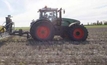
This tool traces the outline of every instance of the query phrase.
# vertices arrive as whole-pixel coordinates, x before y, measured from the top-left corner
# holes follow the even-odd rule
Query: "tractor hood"
[[[76,22],[76,23],[80,24],[80,21],[75,19],[66,18],[62,18],[62,24],[60,25],[65,26],[69,26],[71,24]]]

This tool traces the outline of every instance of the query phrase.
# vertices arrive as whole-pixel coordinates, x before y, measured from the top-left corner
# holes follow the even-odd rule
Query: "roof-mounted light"
[[[47,6],[43,7],[46,8],[47,8]]]

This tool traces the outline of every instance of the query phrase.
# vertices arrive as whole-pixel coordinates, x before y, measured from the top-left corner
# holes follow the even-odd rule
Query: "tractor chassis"
[[[55,26],[55,35],[63,35],[63,34],[68,32],[69,27],[67,26]]]
[[[21,36],[26,35],[27,39],[30,38],[30,33],[28,31],[24,31],[21,29],[17,30],[19,31],[14,31],[9,35],[16,35]]]

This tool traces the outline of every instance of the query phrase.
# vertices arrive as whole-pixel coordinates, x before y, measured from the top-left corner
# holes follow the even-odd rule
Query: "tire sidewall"
[[[43,41],[48,41],[53,39],[54,35],[54,27],[50,22],[46,21],[41,21],[37,23],[32,26],[31,30],[31,34],[32,38],[36,39],[34,40]],[[37,28],[41,26],[45,26],[49,28],[50,32],[47,38],[43,39],[39,38],[36,31],[39,29]]]
[[[87,39],[88,33],[87,29],[82,25],[74,25],[70,27],[69,30],[69,37],[72,39],[70,40],[77,41],[85,41]],[[73,35],[74,30],[78,28],[81,28],[83,30],[84,34],[82,38],[80,39],[76,39]]]

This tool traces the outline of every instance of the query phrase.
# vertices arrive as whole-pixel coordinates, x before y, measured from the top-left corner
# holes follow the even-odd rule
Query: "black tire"
[[[76,41],[85,41],[87,39],[88,33],[87,29],[82,25],[74,25],[70,27],[69,30],[69,36],[71,40]]]
[[[31,35],[34,40],[43,41],[48,41],[53,39],[54,35],[54,30],[55,32],[54,27],[51,23],[52,22],[44,21],[40,21],[36,23],[35,23],[31,26],[30,33]]]

